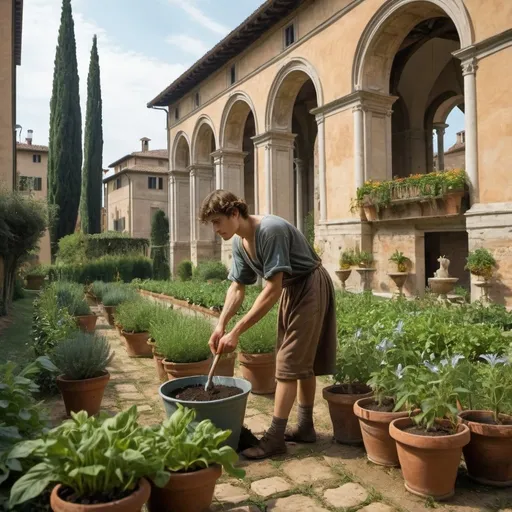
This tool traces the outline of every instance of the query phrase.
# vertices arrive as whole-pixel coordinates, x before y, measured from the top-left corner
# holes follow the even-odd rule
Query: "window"
[[[42,178],[40,177],[37,177],[33,178],[33,190],[37,191],[41,191],[42,189]]]
[[[159,190],[163,190],[163,179],[164,178],[160,177],[158,179],[158,188]]]
[[[113,182],[113,190],[116,190],[122,187],[122,177],[117,177]]]
[[[236,81],[236,66],[237,65],[233,64],[230,69],[230,85],[233,85]]]
[[[148,189],[156,189],[157,187],[157,178],[155,177],[148,177]]]
[[[179,107],[176,107],[174,113],[175,122],[176,121],[178,121],[180,117],[179,112]]]
[[[286,48],[292,45],[295,41],[295,28],[294,24],[290,24],[290,25],[286,27],[284,31],[285,47]]]
[[[125,219],[124,217],[119,219],[114,220],[114,230],[120,232],[124,231],[125,229]]]
[[[163,179],[162,177],[156,178],[158,177],[148,177],[148,189],[154,189],[163,190]]]
[[[38,177],[20,176],[19,181],[18,187],[19,191],[42,191],[42,178]]]
[[[41,163],[41,155],[39,154],[33,154],[33,163]]]
[[[200,105],[200,99],[199,92],[196,92],[194,96],[194,104],[195,108],[198,108]]]

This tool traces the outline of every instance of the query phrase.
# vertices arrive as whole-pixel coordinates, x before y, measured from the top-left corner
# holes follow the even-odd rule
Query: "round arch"
[[[432,17],[449,17],[453,22],[457,30],[462,49],[473,44],[474,34],[470,18],[462,0],[390,0],[383,5],[372,18],[366,27],[359,41],[355,54],[352,73],[352,87],[354,91],[361,90],[366,90],[388,94],[391,71],[394,58],[404,38],[419,23]]]
[[[218,148],[215,128],[211,118],[206,115],[202,115],[197,121],[193,132],[192,139],[191,153],[192,159],[192,164],[211,164],[210,154]],[[213,139],[213,148],[212,145],[212,137]]]
[[[323,91],[318,74],[314,67],[305,59],[301,58],[294,58],[284,65],[277,74],[271,86],[267,101],[265,117],[265,127],[267,132],[273,130],[280,131],[291,132],[293,107],[298,93],[306,81],[311,79],[315,89],[317,98],[317,106],[320,107],[324,105],[323,95]]]
[[[221,148],[242,150],[244,127],[248,116],[252,112],[254,119],[256,135],[259,133],[257,117],[253,102],[245,92],[237,91],[230,96],[224,108],[221,118],[219,137],[219,144]]]
[[[172,166],[172,170],[185,170],[190,164],[191,159],[190,156],[190,140],[188,136],[185,132],[181,131],[176,134],[173,144],[171,155],[172,155],[171,162]]]

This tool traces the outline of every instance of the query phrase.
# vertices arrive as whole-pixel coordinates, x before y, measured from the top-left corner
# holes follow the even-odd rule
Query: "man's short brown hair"
[[[219,189],[210,193],[203,201],[200,209],[200,213],[199,217],[202,223],[206,223],[211,216],[220,214],[230,216],[233,214],[234,210],[238,210],[241,216],[245,219],[249,217],[247,205],[243,199],[239,198],[234,194],[225,190]]]

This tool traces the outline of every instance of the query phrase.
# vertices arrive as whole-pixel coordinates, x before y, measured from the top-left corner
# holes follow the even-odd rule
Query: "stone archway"
[[[216,141],[214,125],[210,118],[206,116],[201,116],[196,124],[192,138],[192,165],[212,165],[212,154],[216,148]]]
[[[171,170],[186,170],[190,165],[190,143],[188,138],[184,132],[180,132],[175,136],[175,141],[173,145],[172,157],[171,162]]]

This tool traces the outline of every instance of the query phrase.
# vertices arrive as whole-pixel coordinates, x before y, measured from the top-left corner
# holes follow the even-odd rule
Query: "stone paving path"
[[[249,512],[325,512],[329,511],[364,512],[419,512],[437,508],[445,512],[473,512],[477,511],[512,512],[512,490],[483,487],[470,482],[462,469],[458,478],[455,498],[441,505],[411,495],[404,488],[400,470],[378,467],[367,461],[363,448],[340,445],[332,442],[332,429],[327,405],[320,394],[327,381],[319,377],[315,414],[318,442],[312,445],[288,444],[288,454],[271,460],[252,462],[241,460],[240,464],[248,473],[243,481],[223,475],[217,486],[212,511]],[[152,359],[128,358],[122,339],[114,328],[110,327],[103,318],[98,317],[97,332],[108,337],[116,354],[109,369],[111,377],[102,405],[104,410],[115,413],[136,403],[140,414],[140,421],[145,424],[159,423],[165,417],[163,407],[158,395],[158,380]],[[245,424],[256,434],[260,434],[270,424],[273,402],[272,397],[250,395]],[[52,418],[56,423],[65,419],[65,410],[59,396],[51,400]],[[292,422],[296,416],[293,410]]]

